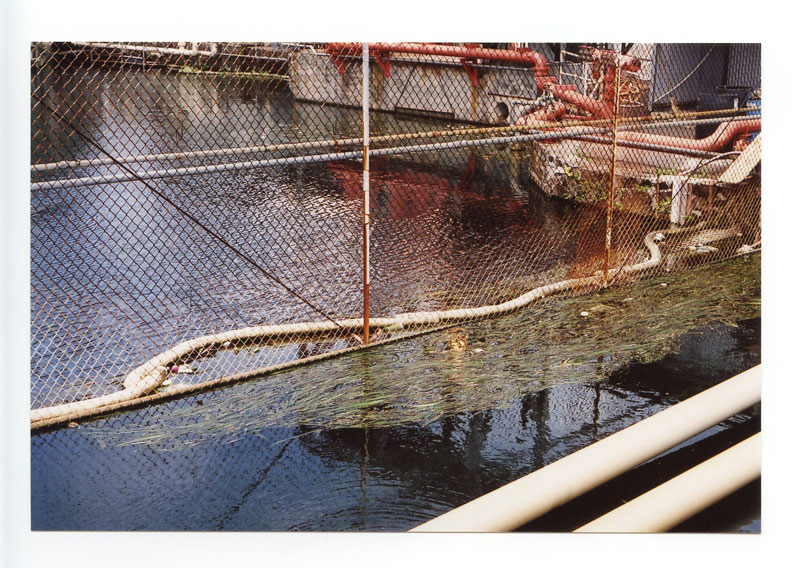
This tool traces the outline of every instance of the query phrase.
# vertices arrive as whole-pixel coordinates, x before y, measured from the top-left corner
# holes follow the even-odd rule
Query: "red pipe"
[[[551,88],[555,96],[588,112],[597,117],[612,119],[614,112],[614,92],[616,77],[616,53],[609,50],[594,49],[591,54],[593,62],[593,74],[596,78],[600,76],[601,70],[605,67],[603,95],[603,101],[575,92],[575,86],[554,84]],[[640,60],[634,57],[620,54],[619,67],[621,71],[638,71],[641,64]],[[539,89],[546,87],[537,82]]]
[[[520,117],[515,123],[516,126],[543,126],[537,123],[556,121],[565,115],[567,110],[565,104],[558,102],[554,104]]]
[[[598,117],[605,118],[613,118],[613,87],[616,67],[615,52],[607,50],[594,49],[591,55],[597,73],[602,65],[606,67],[605,84],[612,84],[612,89],[604,88],[604,102],[591,97],[577,93],[574,85],[556,85],[556,79],[549,75],[550,71],[547,61],[543,55],[530,49],[512,50],[485,48],[473,46],[456,46],[436,44],[405,42],[391,43],[381,42],[369,44],[369,50],[380,62],[392,53],[408,53],[456,57],[464,60],[479,59],[523,63],[531,65],[536,76],[537,89],[543,90],[551,86],[554,95]],[[358,43],[332,42],[327,45],[326,50],[334,59],[337,55],[361,55],[362,44]],[[620,58],[620,69],[634,71],[640,69],[640,60],[623,54]],[[384,71],[388,74],[388,66]]]
[[[624,131],[618,133],[616,137],[620,140],[673,147],[708,152],[719,151],[726,147],[734,138],[754,132],[759,132],[761,128],[760,118],[756,119],[748,119],[740,121],[723,123],[709,136],[700,140],[647,133]]]
[[[562,100],[578,107],[590,113],[596,117],[605,118],[613,118],[613,103],[609,105],[607,103],[579,93],[565,85],[553,85],[552,90],[553,94]]]
[[[481,59],[531,64],[537,75],[549,75],[549,69],[546,59],[538,52],[526,49],[520,50],[513,50],[420,43],[404,42],[396,43],[373,43],[369,44],[370,53],[378,53],[382,55],[387,55],[391,53],[412,53],[416,54],[448,56],[466,59]],[[357,55],[361,53],[362,45],[357,43],[340,43],[335,42],[327,44],[326,51],[332,55]]]
[[[462,59],[481,59],[531,64],[537,77],[537,87],[543,91],[549,84],[554,95],[566,102],[574,105],[598,117],[613,118],[613,89],[604,88],[604,101],[575,92],[575,86],[555,84],[555,78],[549,76],[549,69],[546,59],[539,53],[528,49],[510,50],[477,47],[405,42],[393,43],[369,43],[370,52],[379,57],[395,53],[408,53],[457,57]],[[702,151],[714,151],[724,148],[735,138],[760,130],[760,118],[721,124],[712,135],[701,140],[625,131],[617,133],[620,140]],[[591,54],[596,74],[605,65],[604,86],[613,85],[616,77],[616,55],[613,51],[596,49]],[[520,118],[515,123],[520,126],[557,120],[566,114],[566,108],[563,103],[558,103]],[[329,43],[325,50],[331,55],[361,55],[362,43]],[[620,70],[637,71],[640,67],[640,61],[635,57],[622,55],[619,60]]]

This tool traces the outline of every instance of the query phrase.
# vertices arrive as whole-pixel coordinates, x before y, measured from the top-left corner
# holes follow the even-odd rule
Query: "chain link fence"
[[[443,44],[389,43],[363,44],[119,43],[68,42],[31,45],[31,426],[42,427],[172,397],[475,319],[506,313],[555,296],[585,294],[661,271],[673,272],[760,249],[760,45],[748,44]],[[469,338],[450,326],[447,350],[465,350]]]

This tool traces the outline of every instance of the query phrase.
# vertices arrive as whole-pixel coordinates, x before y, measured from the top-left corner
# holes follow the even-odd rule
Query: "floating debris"
[[[688,247],[689,251],[695,254],[708,254],[718,252],[719,249],[713,246],[707,245],[699,245],[695,246],[693,245]]]
[[[467,347],[468,333],[464,328],[456,328],[451,330],[447,333],[448,337],[448,349],[452,351],[461,352],[465,351]]]
[[[270,374],[262,379],[192,396],[193,404],[175,402],[163,404],[159,419],[145,426],[134,420],[129,428],[112,419],[107,425],[100,419],[79,430],[109,445],[149,444],[169,451],[210,440],[236,439],[246,427],[250,432],[272,426],[302,425],[312,428],[386,427],[407,424],[427,424],[446,415],[499,408],[526,395],[554,385],[598,381],[631,362],[654,362],[677,349],[679,337],[693,329],[715,324],[731,325],[760,315],[760,256],[756,254],[675,274],[662,281],[643,280],[604,290],[592,297],[594,306],[613,307],[613,317],[592,317],[585,305],[588,297],[555,297],[499,318],[463,323],[458,327],[343,356],[311,365]],[[485,353],[481,356],[466,357],[451,347],[470,343],[470,353]],[[576,312],[587,320],[580,326],[573,325]]]

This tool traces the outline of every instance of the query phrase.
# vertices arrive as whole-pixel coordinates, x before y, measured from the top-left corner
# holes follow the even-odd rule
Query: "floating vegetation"
[[[446,330],[356,352],[316,364],[275,373],[258,380],[204,393],[161,405],[155,417],[138,417],[136,412],[100,419],[78,429],[103,444],[127,445],[146,444],[169,450],[213,439],[234,442],[243,434],[272,426],[304,426],[308,430],[355,427],[386,427],[412,423],[425,424],[454,413],[501,408],[525,395],[558,384],[598,381],[631,362],[653,362],[676,350],[679,338],[693,329],[714,324],[730,324],[760,316],[760,255],[756,254],[671,275],[664,274],[585,296],[552,298],[515,313],[496,319],[463,323]]]

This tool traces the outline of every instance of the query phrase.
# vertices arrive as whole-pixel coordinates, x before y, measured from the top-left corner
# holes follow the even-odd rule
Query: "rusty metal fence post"
[[[615,179],[617,155],[617,134],[619,111],[620,79],[621,72],[620,61],[620,53],[616,51],[615,58],[614,71],[615,75],[614,80],[614,101],[612,125],[612,131],[609,193],[607,203],[604,269],[603,276],[604,282],[604,286],[608,286],[608,274],[610,263],[611,247],[614,217],[613,213],[615,197]]]
[[[369,342],[370,274],[370,196],[369,173],[369,110],[370,104],[369,81],[369,45],[364,42],[362,50],[362,71],[363,75],[362,86],[363,152],[363,342],[366,346]]]

